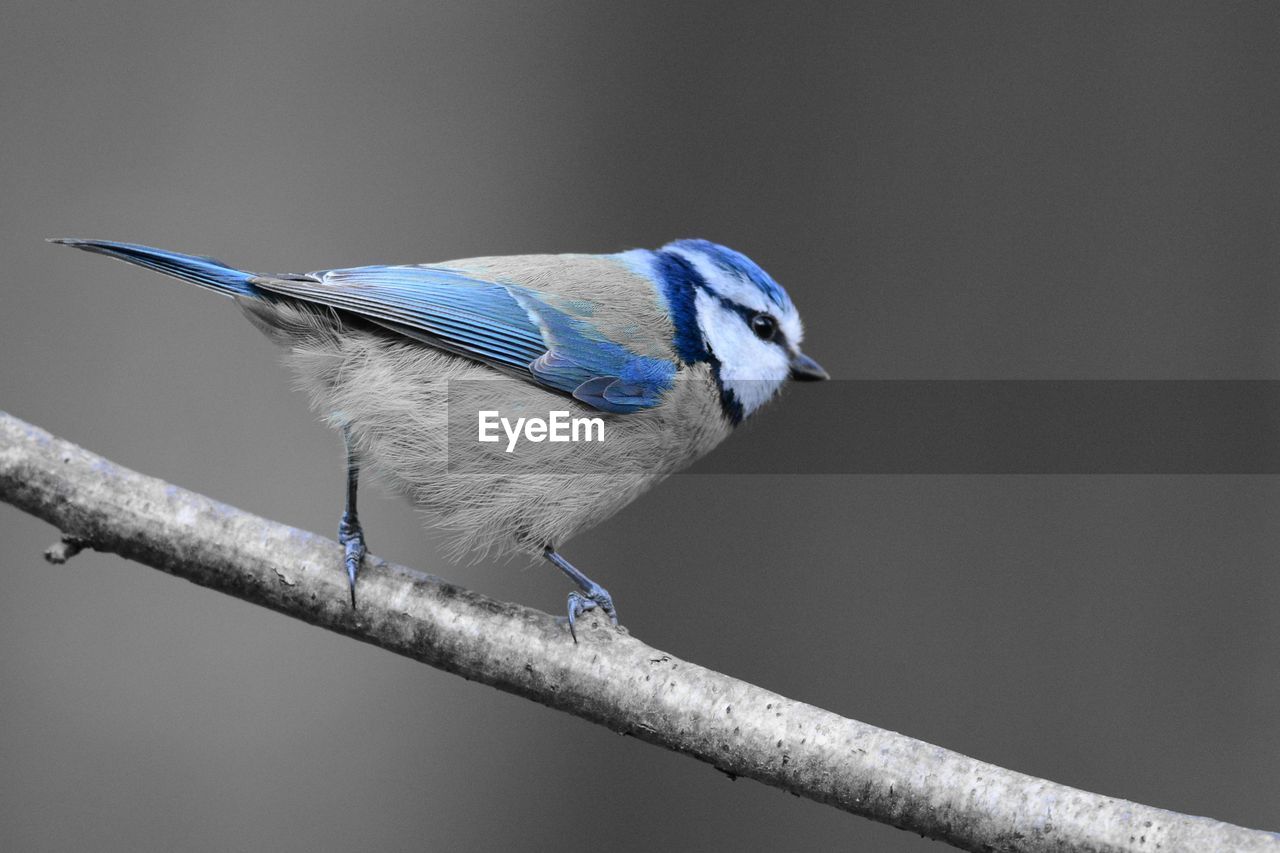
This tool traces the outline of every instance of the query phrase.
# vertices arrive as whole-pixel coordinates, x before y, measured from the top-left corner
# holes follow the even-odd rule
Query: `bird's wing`
[[[568,306],[562,298],[515,284],[489,281],[441,266],[376,266],[324,271],[301,276],[261,276],[251,279],[254,286],[270,293],[355,314],[398,333],[452,353],[468,357],[574,397],[601,411],[624,414],[656,406],[672,384],[677,367],[673,361],[639,354],[600,332],[590,321],[591,305]]]

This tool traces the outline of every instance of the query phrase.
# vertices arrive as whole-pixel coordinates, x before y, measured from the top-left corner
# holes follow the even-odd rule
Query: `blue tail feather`
[[[72,246],[86,251],[105,255],[166,274],[227,295],[259,297],[263,294],[250,283],[256,274],[236,269],[212,258],[182,254],[135,244],[106,241],[63,238],[48,241],[53,243]]]

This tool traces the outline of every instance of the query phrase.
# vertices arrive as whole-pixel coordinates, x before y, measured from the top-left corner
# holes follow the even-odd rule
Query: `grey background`
[[[5,2],[0,30],[0,245],[5,267],[0,337],[0,406],[127,465],[290,524],[333,530],[341,499],[340,441],[313,419],[268,345],[224,300],[152,274],[39,242],[57,235],[138,240],[274,271],[536,251],[607,251],[699,234],[745,250],[788,287],[808,320],[808,351],[839,378],[1280,379],[1277,319],[1280,14],[1273,4],[838,4],[761,9],[738,4],[217,4]],[[647,642],[783,693],[1003,765],[1087,789],[1254,826],[1280,829],[1280,574],[1280,479],[1264,476],[751,476],[679,476],[564,550],[612,590],[626,624]],[[0,509],[5,590],[0,605],[0,846],[9,849],[575,849],[936,849],[937,845],[742,780],[530,704],[109,557],[89,553],[58,569],[38,559],[54,531],[6,506]],[[496,595],[559,611],[567,586],[546,566],[445,566],[408,506],[369,494],[364,515],[373,550]],[[779,455],[793,442],[840,442],[841,424],[801,418],[785,441],[750,429],[731,439]],[[813,406],[813,387],[795,387],[777,408]]]

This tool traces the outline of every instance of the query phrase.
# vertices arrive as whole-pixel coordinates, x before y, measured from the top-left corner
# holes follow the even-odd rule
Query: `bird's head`
[[[763,269],[739,252],[706,240],[693,239],[674,241],[653,254],[653,274],[668,307],[675,330],[675,346],[680,359],[687,364],[709,362],[719,387],[726,413],[735,423],[752,413],[778,392],[787,379],[827,380],[826,370],[799,350],[804,333],[800,318],[788,295]]]

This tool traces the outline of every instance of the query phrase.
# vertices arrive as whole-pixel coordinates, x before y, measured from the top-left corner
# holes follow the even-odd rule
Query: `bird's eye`
[[[770,314],[761,313],[753,316],[750,321],[750,326],[754,334],[762,340],[769,341],[773,339],[776,335],[778,330],[777,321]]]

